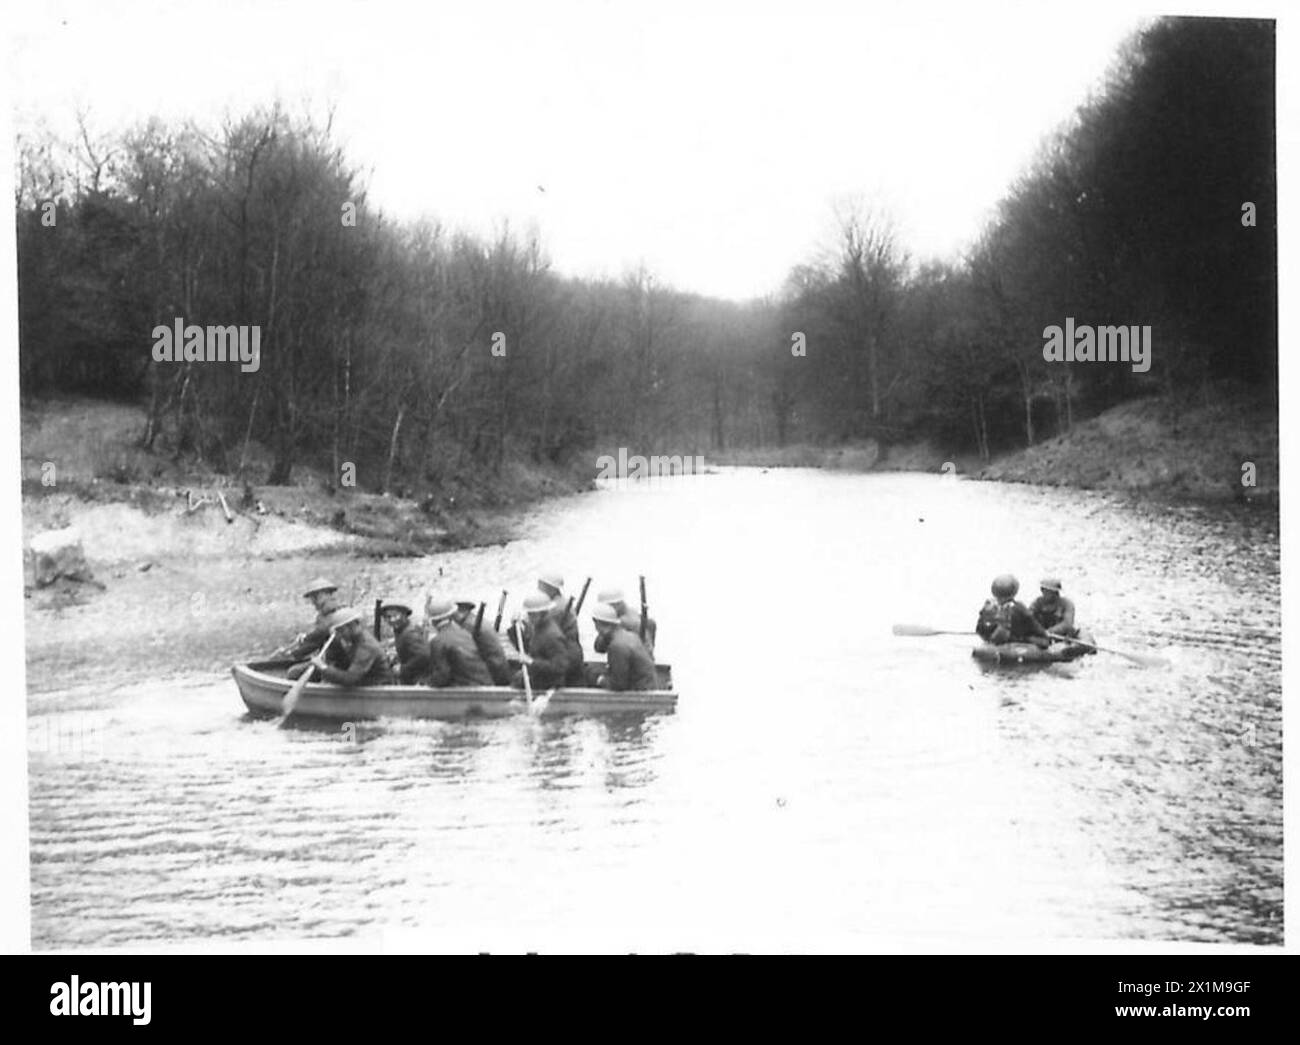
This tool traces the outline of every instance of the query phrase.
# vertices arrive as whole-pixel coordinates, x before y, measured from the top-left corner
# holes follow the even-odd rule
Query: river
[[[247,717],[229,675],[56,696],[31,704],[28,735],[33,944],[36,948],[224,944],[328,939],[340,946],[655,949],[866,949],[905,938],[918,947],[977,946],[990,941],[1139,940],[1280,944],[1283,930],[1280,573],[1276,515],[1232,506],[1154,506],[1111,495],[910,475],[732,469],[555,501],[531,515],[525,535],[508,545],[384,565],[395,596],[433,589],[492,600],[503,586],[522,594],[543,567],[634,590],[644,573],[663,660],[672,663],[681,701],[676,714],[654,717],[367,723],[350,739],[335,728],[286,728]],[[988,670],[969,657],[970,638],[895,638],[898,621],[968,630],[995,574],[1016,572],[1027,602],[1044,573],[1058,574],[1099,644],[1166,656],[1169,668],[1143,668],[1108,653],[1033,671]]]

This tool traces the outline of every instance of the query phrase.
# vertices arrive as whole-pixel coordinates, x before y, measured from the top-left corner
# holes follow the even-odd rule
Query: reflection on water
[[[940,941],[1017,937],[1141,938],[1279,943],[1282,932],[1279,548],[1275,518],[1224,508],[1138,506],[1110,496],[904,476],[736,471],[573,499],[541,510],[528,540],[389,567],[395,589],[522,593],[545,565],[629,588],[645,573],[663,659],[672,662],[682,698],[675,716],[439,722],[390,721],[284,729],[245,716],[231,680],[40,696],[30,715],[32,919],[36,947],[350,936],[417,929],[430,941],[509,927],[542,948],[555,930],[592,930],[613,943],[653,927],[681,945],[868,947],[879,934]],[[893,622],[969,629],[993,574],[1015,570],[1031,595],[1038,574],[1058,574],[1102,645],[1162,652],[1173,666],[1147,671],[1109,654],[1037,670],[981,671],[963,638],[895,639]]]

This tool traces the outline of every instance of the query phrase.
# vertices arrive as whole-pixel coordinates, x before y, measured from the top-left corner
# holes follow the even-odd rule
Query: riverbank
[[[709,464],[770,468],[793,467],[869,472],[890,471],[949,472],[981,480],[1139,493],[1174,499],[1276,501],[1280,474],[1277,413],[1271,401],[1253,390],[1217,388],[1210,397],[1190,404],[1156,396],[1123,403],[1073,427],[1072,432],[982,462],[973,454],[952,452],[925,440],[883,445],[870,440],[830,447],[800,444],[776,448],[740,449],[708,456]]]
[[[434,551],[498,543],[512,534],[500,518],[523,505],[592,488],[591,477],[578,468],[548,467],[510,459],[497,474],[468,466],[447,466],[445,478],[413,491],[414,483],[394,482],[397,493],[378,494],[344,482],[305,463],[295,468],[292,486],[258,485],[253,478],[269,471],[269,454],[254,442],[245,449],[243,470],[225,473],[168,452],[143,450],[138,442],[144,423],[143,411],[132,405],[86,399],[62,399],[26,406],[21,414],[24,542],[40,531],[76,527],[91,566],[113,566],[175,556],[203,558],[237,551],[254,555],[277,555],[336,549],[373,557],[424,555]]]
[[[121,683],[158,674],[212,670],[247,652],[276,646],[308,621],[299,589],[305,578],[325,571],[339,582],[343,597],[355,602],[435,587],[438,574],[427,557],[440,551],[504,544],[522,531],[526,510],[543,500],[592,488],[590,475],[508,461],[499,475],[457,475],[416,497],[383,495],[334,484],[311,467],[296,468],[294,486],[258,486],[137,445],[144,417],[136,406],[69,398],[25,408],[22,415],[24,549],[37,534],[63,530],[76,536],[86,570],[37,587],[34,557],[26,555],[25,598],[28,682],[33,691],[108,679]],[[252,446],[249,462],[265,465],[263,449]]]
[[[1178,403],[1161,396],[1126,402],[1076,426],[1069,433],[997,459],[974,474],[978,479],[1114,491],[1127,491],[1174,499],[1277,501],[1280,474],[1278,418],[1272,403],[1254,391],[1216,389],[1210,397],[1194,403]]]

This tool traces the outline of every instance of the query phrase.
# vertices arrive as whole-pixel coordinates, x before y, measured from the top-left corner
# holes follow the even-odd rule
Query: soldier
[[[1040,583],[1041,594],[1030,606],[1030,612],[1034,618],[1046,631],[1049,636],[1061,636],[1076,639],[1080,633],[1075,623],[1075,607],[1072,601],[1061,594],[1062,584],[1058,578],[1044,578]]]
[[[381,606],[382,619],[391,627],[395,641],[398,681],[405,685],[415,684],[428,673],[430,665],[429,642],[422,629],[411,623],[412,609],[403,603],[389,602]]]
[[[627,605],[622,589],[610,588],[599,593],[597,601],[611,606],[619,616],[622,627],[641,637],[641,614]],[[657,630],[657,622],[652,618],[647,616],[645,623],[645,632],[643,643],[653,659]],[[606,652],[608,645],[608,639],[603,633],[598,635],[592,646],[598,654]]]
[[[435,631],[429,642],[430,663],[428,684],[437,687],[491,686],[492,678],[470,634],[455,621],[456,605],[450,601],[434,600],[428,604],[429,624]]]
[[[528,619],[524,640],[524,649],[520,655],[521,662],[529,666],[529,681],[534,688],[551,689],[564,685],[571,672],[572,659],[570,643],[566,641],[554,616],[552,599],[543,594],[534,594],[524,599],[524,609]],[[515,673],[511,683],[516,689],[524,686],[522,670]]]
[[[986,601],[980,612],[976,629],[977,633],[987,641],[997,645],[1013,642],[1027,642],[1046,648],[1051,642],[1043,628],[1024,605],[1014,598],[1020,587],[1018,581],[1013,575],[1001,575],[992,582],[992,593],[994,598]]]
[[[362,624],[362,616],[356,609],[347,608],[336,611],[329,619],[327,626],[337,634],[327,657],[317,651],[308,662],[319,668],[319,680],[348,687],[384,685],[392,683],[392,675],[379,642]]]
[[[475,617],[476,603],[462,600],[456,603],[457,611],[454,619],[472,636],[479,654],[487,668],[494,684],[501,686],[510,685],[510,671],[505,652],[498,633],[490,626],[484,626]]]
[[[617,691],[658,689],[659,685],[653,659],[638,636],[627,628],[620,613],[608,603],[600,602],[594,607],[592,615],[601,643],[607,651],[607,664],[605,673],[595,672],[594,684],[600,687]]]
[[[569,666],[566,672],[566,684],[575,685],[582,685],[584,681],[584,654],[581,644],[577,619],[563,591],[563,578],[554,573],[543,573],[538,581],[538,591],[552,600],[553,606],[553,616],[569,648]]]
[[[329,636],[329,630],[325,623],[333,614],[343,607],[337,596],[337,585],[325,578],[319,577],[312,581],[303,593],[303,597],[310,600],[318,614],[312,628],[307,632],[300,635],[284,650],[285,655],[295,661],[304,662],[298,666],[298,675],[305,669],[305,659],[322,647]]]

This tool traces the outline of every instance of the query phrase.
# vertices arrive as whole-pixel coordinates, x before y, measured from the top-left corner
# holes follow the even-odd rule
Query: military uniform
[[[528,666],[530,684],[535,688],[550,689],[565,685],[572,669],[572,648],[554,618],[549,614],[542,618],[536,627],[530,627],[524,637],[526,653],[533,658],[533,663]],[[524,686],[522,670],[515,674],[512,684],[518,688]]]
[[[610,632],[606,645],[607,653],[607,668],[603,687],[617,691],[640,690],[654,690],[660,688],[653,659],[639,637],[625,627],[618,627]]]
[[[641,628],[641,614],[629,608],[619,615],[621,627],[640,638]],[[643,644],[650,655],[654,656],[655,639],[657,632],[657,623],[653,618],[647,617],[646,622],[645,636]],[[595,652],[600,653],[606,653],[610,640],[606,637],[598,634],[593,645]]]
[[[989,598],[981,609],[975,631],[987,641],[998,643],[1013,642],[1028,642],[1045,635],[1044,630],[1021,602],[1011,599],[1004,602]]]
[[[1075,608],[1073,602],[1066,597],[1058,595],[1050,606],[1042,596],[1034,600],[1030,607],[1030,613],[1039,624],[1050,634],[1073,638],[1079,636],[1079,630],[1075,625]]]
[[[558,604],[552,612],[552,618],[559,628],[564,638],[568,652],[569,663],[565,675],[565,683],[571,685],[582,685],[584,681],[584,656],[579,635],[577,617],[566,605],[562,606]]]
[[[492,679],[488,669],[471,635],[457,623],[451,621],[435,633],[429,642],[429,667],[428,684],[435,687],[491,686]]]
[[[392,675],[382,648],[377,640],[366,629],[361,628],[357,639],[349,649],[339,649],[348,643],[341,637],[335,640],[326,656],[327,665],[318,672],[321,681],[352,687],[392,684]],[[346,657],[346,667],[338,666]]]
[[[470,631],[480,657],[484,662],[495,685],[510,685],[510,670],[499,634],[489,627],[481,627],[477,633]]]
[[[400,631],[394,628],[398,681],[402,684],[408,685],[416,683],[428,673],[430,666],[429,642],[421,629],[412,624],[408,620]]]

